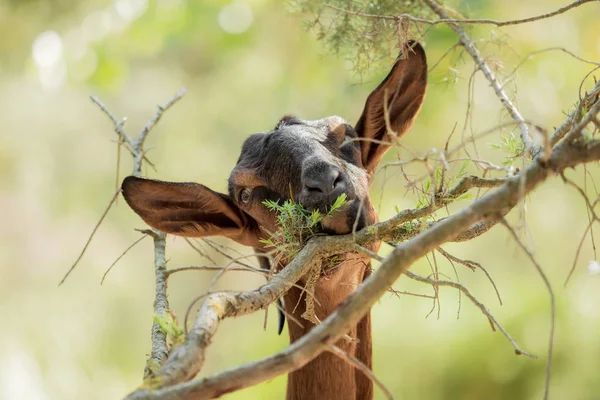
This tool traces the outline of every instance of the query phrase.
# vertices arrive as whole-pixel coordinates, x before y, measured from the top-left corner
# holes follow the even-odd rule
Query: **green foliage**
[[[429,205],[432,194],[432,185],[435,184],[434,188],[436,192],[435,195],[440,201],[457,200],[454,198],[451,199],[446,197],[448,189],[451,188],[457,184],[459,180],[466,176],[470,161],[466,160],[462,164],[458,172],[450,176],[446,170],[445,174],[442,166],[435,169],[434,173],[427,178],[424,183],[417,204],[417,208],[423,207]],[[465,194],[457,199],[465,199],[469,198],[469,194]]]
[[[404,241],[411,236],[414,231],[420,231],[422,228],[427,226],[426,221],[430,219],[428,218],[424,219],[419,219],[402,223],[396,230],[394,236],[391,241],[394,243],[400,243]]]
[[[453,85],[457,83],[461,77],[461,71],[458,69],[454,67],[450,66],[448,66],[446,72],[442,77],[440,81],[449,85]]]
[[[167,312],[162,317],[156,314],[153,315],[153,322],[160,326],[161,331],[166,334],[171,346],[175,346],[183,342],[185,336],[185,332],[184,328],[177,323],[176,319],[171,312]]]
[[[347,203],[347,198],[345,194],[341,194],[327,212],[323,214],[318,210],[308,211],[302,205],[291,200],[286,200],[281,206],[278,202],[267,200],[263,203],[269,210],[277,212],[277,221],[278,229],[269,239],[261,239],[262,243],[277,250],[283,258],[283,260],[291,260],[298,252],[305,243],[312,237],[322,232],[321,222],[327,217],[331,216]]]
[[[506,154],[506,159],[501,163],[505,166],[512,166],[515,160],[522,156],[524,151],[524,145],[519,136],[512,132],[507,135],[502,136],[500,140],[500,144],[491,144],[491,147],[494,149],[500,150]]]
[[[398,16],[402,14],[408,14],[421,18],[431,18],[431,12],[421,1],[413,0],[398,1],[394,0],[362,0],[349,2],[345,0],[332,0],[325,3],[319,0],[290,0],[291,12],[304,13],[312,16],[304,23],[307,29],[316,32],[317,38],[323,42],[330,53],[345,57],[352,63],[352,70],[361,75],[370,70],[379,63],[388,63],[398,55],[398,44],[407,40],[413,34],[417,33],[412,24],[407,21],[365,17],[358,17],[354,14],[389,16]]]
[[[163,380],[161,377],[158,377],[153,374],[151,374],[145,378],[139,388],[143,390],[153,390],[159,388]],[[160,367],[154,361],[153,363],[149,363],[149,367],[152,372],[156,372]]]
[[[153,359],[149,359],[146,364],[146,368],[149,373],[149,378],[151,379],[145,380],[144,379],[143,386],[147,384],[149,385],[148,388],[150,388],[153,383],[158,383],[161,381],[160,378],[155,377],[154,375],[160,368],[160,364],[156,361]]]

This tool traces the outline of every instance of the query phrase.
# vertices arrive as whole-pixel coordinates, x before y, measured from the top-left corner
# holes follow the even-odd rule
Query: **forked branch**
[[[160,119],[165,111],[182,98],[186,91],[183,89],[176,93],[165,105],[159,107],[153,118],[143,127],[136,140],[127,135],[123,129],[125,118],[119,121],[97,97],[92,96],[91,99],[112,122],[120,143],[124,143],[133,157],[133,166],[132,175],[141,176],[142,164],[145,161],[152,165],[145,155],[144,143],[150,131]],[[156,277],[154,311],[154,315],[161,318],[169,311],[167,292],[167,282],[168,274],[166,269],[165,250],[165,234],[154,230],[145,230],[141,232],[154,237],[154,254],[155,258],[154,267]],[[154,322],[151,335],[152,349],[144,371],[144,377],[149,380],[166,359],[169,353],[167,344],[166,335],[162,330],[158,323]],[[61,285],[78,264],[92,240],[97,230],[122,190],[118,189],[92,232],[79,256],[60,282]],[[124,254],[132,247],[140,241],[138,240],[126,250]],[[115,262],[119,260],[124,255],[121,255]]]

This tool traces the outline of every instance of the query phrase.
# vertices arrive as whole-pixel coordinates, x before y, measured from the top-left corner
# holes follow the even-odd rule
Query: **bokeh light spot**
[[[148,0],[115,0],[115,7],[117,12],[121,18],[127,21],[131,21],[136,19],[145,13],[148,7]]]
[[[589,262],[588,267],[588,271],[590,275],[595,275],[600,274],[600,264],[598,261],[594,260],[593,260]]]
[[[55,31],[46,31],[37,36],[33,43],[32,50],[32,55],[34,60],[38,67],[51,67],[56,64],[61,60],[63,53],[63,46],[61,38]]]
[[[220,27],[225,31],[232,34],[239,34],[245,32],[251,25],[254,18],[253,13],[249,5],[243,2],[236,2],[222,8],[219,14],[218,19]]]
[[[82,24],[82,33],[85,39],[85,41],[90,42],[98,41],[105,37],[111,30],[112,26],[111,15],[106,11],[97,11],[89,14],[85,19]]]

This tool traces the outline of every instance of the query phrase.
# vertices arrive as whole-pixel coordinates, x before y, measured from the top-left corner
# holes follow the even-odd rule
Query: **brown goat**
[[[195,183],[173,183],[130,177],[124,180],[122,187],[127,204],[149,225],[165,233],[190,237],[223,236],[260,251],[268,251],[259,240],[277,230],[275,213],[264,206],[264,200],[282,201],[291,197],[309,210],[325,210],[342,194],[346,194],[348,201],[339,212],[323,220],[322,227],[327,234],[348,234],[355,227],[360,229],[378,221],[378,216],[370,200],[368,188],[379,161],[392,144],[409,129],[421,107],[427,86],[427,64],[423,48],[417,42],[409,42],[386,78],[368,97],[362,115],[354,127],[336,116],[308,122],[294,117],[284,117],[272,131],[253,134],[245,141],[238,161],[229,178],[229,194],[221,194]],[[287,400],[342,399],[370,400],[373,396],[373,383],[347,362],[327,352],[288,376]],[[342,255],[338,264],[323,271],[314,291],[317,301],[315,313],[322,321],[338,307],[370,273],[370,259],[354,253]],[[370,317],[368,313],[348,334],[355,341],[341,340],[336,345],[371,368],[372,364],[372,342]],[[299,320],[305,311],[304,291],[293,286],[284,297],[285,311]],[[303,319],[302,326],[289,322],[288,327],[291,342],[296,341],[314,326]],[[390,132],[385,121],[384,101],[387,105]],[[380,244],[374,244],[370,249],[376,252]]]

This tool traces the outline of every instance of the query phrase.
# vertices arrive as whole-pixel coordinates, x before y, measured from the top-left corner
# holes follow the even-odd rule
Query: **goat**
[[[309,210],[326,210],[343,193],[348,200],[338,212],[322,221],[323,231],[330,234],[346,234],[377,222],[378,216],[370,199],[368,189],[376,168],[384,153],[410,128],[422,105],[427,85],[427,65],[425,52],[419,43],[411,41],[406,44],[387,77],[368,97],[362,114],[354,127],[341,117],[334,116],[312,121],[287,116],[280,120],[272,131],[251,134],[244,143],[237,163],[229,177],[228,194],[218,193],[200,184],[163,182],[130,176],[123,181],[122,190],[127,203],[149,225],[165,233],[190,237],[223,236],[261,252],[268,251],[260,240],[277,229],[276,215],[263,204],[264,200],[280,201],[292,198]],[[331,353],[325,352],[302,368],[289,374],[286,400],[339,399],[369,400],[373,398],[373,383],[354,367]],[[314,290],[316,316],[322,320],[334,311],[371,272],[370,259],[363,255],[348,253],[340,256],[338,264],[323,270]],[[340,340],[336,345],[372,368],[372,342],[370,317],[368,313],[348,334],[353,340]],[[305,311],[304,290],[293,286],[284,297],[285,311],[299,320]],[[310,321],[303,321],[302,327],[294,323],[288,323],[290,342],[296,341],[314,326]],[[369,249],[377,251],[380,243],[374,243]]]

